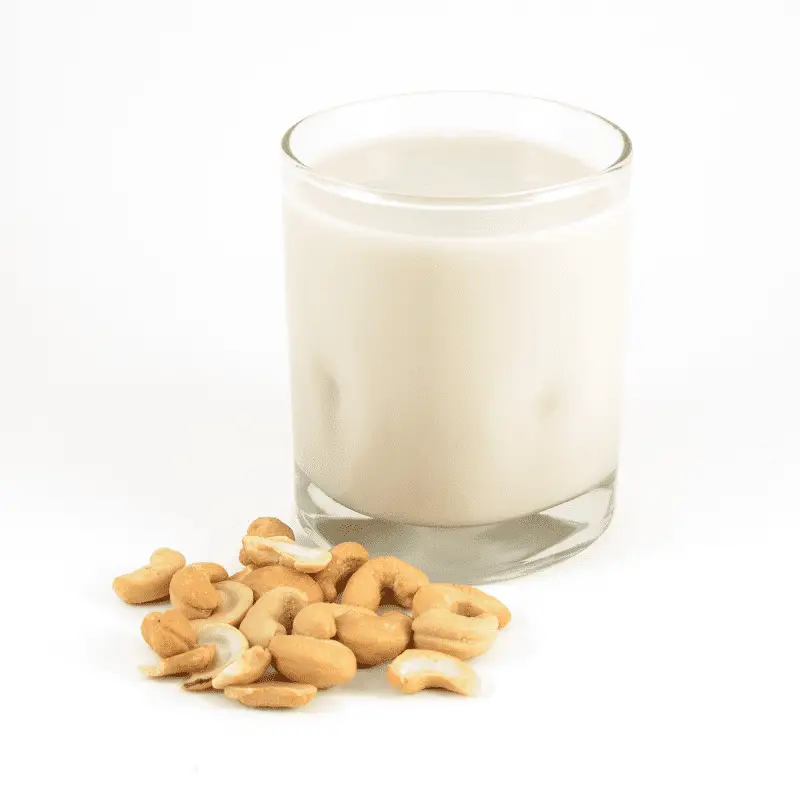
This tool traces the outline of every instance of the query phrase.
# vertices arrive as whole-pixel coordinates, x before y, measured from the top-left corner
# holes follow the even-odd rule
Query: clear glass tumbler
[[[382,98],[323,111],[298,122],[284,135],[284,212],[297,506],[300,523],[313,539],[326,544],[358,540],[374,555],[394,554],[426,569],[433,579],[481,583],[529,572],[583,550],[608,526],[612,514],[617,461],[629,225],[628,198],[632,143],[620,128],[596,114],[548,100],[496,93],[436,92]]]

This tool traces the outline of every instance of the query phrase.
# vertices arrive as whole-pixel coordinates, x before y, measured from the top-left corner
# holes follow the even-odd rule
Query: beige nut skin
[[[112,587],[116,594],[125,602],[131,604],[139,604],[157,601],[168,597],[170,582],[175,573],[186,565],[185,558],[180,552],[166,548],[160,548],[152,553],[149,564],[130,573],[117,577],[113,582]]]
[[[281,565],[274,565],[257,568],[240,580],[252,589],[257,600],[269,590],[283,586],[291,587],[303,592],[307,597],[309,602],[319,602],[323,599],[321,590],[312,577]]]
[[[260,536],[265,538],[280,537],[285,537],[293,542],[295,538],[293,530],[279,519],[271,517],[261,517],[254,520],[249,526],[246,533],[247,536]],[[239,559],[241,564],[246,566],[252,563],[243,546],[239,554]]]
[[[463,660],[473,658],[487,651],[495,641],[499,624],[496,616],[489,614],[482,614],[477,617],[468,617],[459,615],[445,608],[431,608],[420,615],[413,620],[414,647],[442,652]]]
[[[208,644],[162,660],[156,665],[143,666],[138,669],[149,678],[156,678],[195,673],[208,667],[215,660],[216,648],[214,644]]]
[[[330,603],[311,603],[301,610],[294,619],[293,634],[308,636],[320,639],[333,639],[337,633],[337,620],[349,612],[353,612],[365,615],[375,616],[375,611],[358,606]]]
[[[384,595],[391,594],[396,604],[404,608],[411,608],[413,600],[420,588],[429,583],[427,575],[422,571],[398,558],[391,556],[385,556],[371,559],[354,572],[348,581],[342,595],[342,603],[362,606],[376,611],[384,600]]]
[[[267,647],[275,634],[285,634],[293,630],[293,622],[306,606],[307,600],[305,593],[291,587],[277,587],[263,594],[244,617],[239,628],[251,644]]]
[[[174,608],[182,610],[189,620],[209,617],[220,603],[220,597],[211,580],[205,565],[197,564],[192,564],[177,571],[173,577],[169,589],[170,601]]]
[[[323,570],[314,576],[322,591],[324,600],[329,603],[335,601],[340,591],[352,574],[369,560],[369,555],[367,551],[361,544],[354,542],[343,542],[332,547],[330,551],[331,561]]]
[[[227,570],[219,564],[212,562],[194,562],[189,566],[200,568],[212,583],[216,583],[227,580],[229,576]]]
[[[285,709],[297,708],[307,704],[317,695],[317,689],[314,685],[273,681],[243,686],[233,686],[225,688],[224,693],[227,698],[237,701],[246,706],[254,708]]]
[[[483,614],[489,614],[497,617],[500,629],[508,625],[511,619],[511,614],[508,608],[501,602],[492,596],[475,587],[460,584],[440,583],[432,583],[422,588],[414,597],[412,616],[417,617],[432,608],[443,608],[465,617],[477,617]]]
[[[248,575],[253,572],[256,568],[253,564],[248,564],[234,574],[230,576],[230,580],[240,582]]]
[[[408,695],[430,688],[439,688],[465,695],[471,695],[476,692],[478,685],[478,676],[469,665],[449,655],[437,651],[418,649],[410,649],[398,656],[390,665],[387,671],[388,682]]]
[[[348,647],[355,655],[358,665],[362,667],[370,667],[389,662],[407,649],[411,640],[411,618],[402,612],[394,611],[380,616],[373,616],[361,613],[349,612],[339,617],[336,621],[338,640]]]
[[[181,611],[172,609],[163,613],[153,612],[145,616],[141,625],[141,632],[144,639],[161,658],[169,658],[188,651],[196,647],[196,634],[189,621]]]
[[[279,673],[292,682],[309,684],[321,689],[328,688],[350,682],[357,672],[357,665],[355,656],[345,645],[333,640],[322,640],[304,636],[279,634],[272,638],[269,647],[275,667]]]

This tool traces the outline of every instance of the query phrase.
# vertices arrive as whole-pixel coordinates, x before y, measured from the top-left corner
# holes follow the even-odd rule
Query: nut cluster
[[[216,690],[246,706],[260,708],[295,708],[308,704],[319,690],[345,684],[354,678],[358,668],[388,663],[388,682],[407,694],[434,687],[468,695],[476,692],[478,675],[466,661],[486,652],[512,615],[503,603],[479,589],[459,584],[431,583],[424,572],[396,557],[371,557],[359,543],[346,542],[327,549],[296,544],[291,528],[276,518],[255,519],[243,538],[239,558],[243,569],[230,576],[222,566],[207,561],[188,564],[181,553],[164,548],[154,551],[148,565],[113,580],[114,592],[127,603],[138,604],[169,599],[172,609],[145,615],[141,627],[142,637],[159,657],[158,663],[139,668],[148,677],[187,676],[181,686],[188,691]],[[390,602],[406,611],[380,609]]]

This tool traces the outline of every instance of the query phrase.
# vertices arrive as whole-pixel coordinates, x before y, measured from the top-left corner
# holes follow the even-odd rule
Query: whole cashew
[[[263,594],[249,610],[238,627],[252,645],[268,646],[272,638],[277,634],[285,634],[292,629],[293,622],[306,606],[307,598],[304,593],[291,587],[277,587]]]
[[[367,551],[361,544],[354,542],[343,542],[330,549],[331,561],[323,570],[315,575],[315,579],[321,588],[325,602],[332,602],[336,599],[343,584],[355,571],[369,560],[369,555]]]
[[[351,611],[365,615],[375,616],[375,612],[359,606],[316,602],[308,605],[299,612],[295,618],[292,630],[293,634],[308,636],[320,639],[333,639],[337,633],[337,620]]]
[[[261,517],[256,519],[248,526],[246,536],[258,536],[266,538],[279,537],[285,537],[293,542],[295,538],[293,530],[279,519],[271,517]],[[252,563],[249,558],[244,547],[240,550],[239,559],[241,564],[246,566]]]
[[[291,682],[308,684],[321,688],[327,688],[349,682],[355,676],[357,669],[356,658],[346,646],[334,640],[322,640],[304,636],[278,634],[271,641],[269,647],[277,671]]]
[[[185,558],[180,552],[166,548],[160,548],[151,555],[149,565],[138,569],[130,573],[117,577],[113,582],[112,587],[116,594],[125,602],[131,604],[140,604],[168,598],[171,579],[176,572],[185,566]]]
[[[181,611],[172,609],[163,613],[153,612],[145,616],[141,625],[141,632],[144,639],[161,658],[169,658],[188,651],[196,647],[196,634],[189,621]]]
[[[487,651],[495,640],[498,628],[498,620],[496,616],[486,613],[476,617],[461,616],[445,608],[431,608],[420,615],[413,620],[414,643],[415,648],[439,651],[461,659],[470,659]]]
[[[441,688],[464,695],[474,694],[478,684],[478,677],[469,665],[447,654],[430,650],[410,649],[395,658],[388,668],[387,676],[390,683],[405,693],[412,694],[428,688]]]
[[[510,622],[511,616],[509,609],[497,599],[477,588],[465,585],[445,583],[434,583],[423,587],[415,596],[413,602],[413,614],[415,618],[432,608],[443,608],[465,617],[478,617],[484,614],[489,614],[497,617],[500,629],[504,627]]]
[[[402,612],[393,611],[381,616],[376,616],[350,612],[340,616],[336,622],[338,640],[348,647],[354,654],[359,666],[370,667],[390,661],[406,650],[411,640],[411,618]]]
[[[257,599],[271,589],[283,586],[293,587],[306,594],[310,603],[322,601],[322,591],[312,577],[281,565],[273,565],[258,568],[241,578],[241,582],[252,588]]]
[[[209,576],[209,571],[204,564],[192,564],[177,571],[170,582],[169,595],[173,607],[182,610],[188,619],[208,618],[220,603],[219,593],[215,588]]]
[[[400,559],[392,556],[384,556],[369,560],[352,575],[345,588],[342,597],[342,603],[362,606],[376,611],[382,603],[382,595],[387,592],[391,592],[397,605],[411,609],[413,600],[420,588],[429,583],[429,579],[425,573]]]

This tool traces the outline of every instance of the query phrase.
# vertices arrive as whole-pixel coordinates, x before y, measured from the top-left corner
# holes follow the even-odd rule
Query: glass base
[[[615,473],[611,473],[605,480],[578,496],[553,507],[524,516],[488,525],[461,527],[426,527],[386,521],[366,516],[343,506],[327,495],[300,470],[295,468],[296,499],[298,518],[304,530],[318,544],[328,547],[346,541],[359,541],[373,556],[394,555],[426,571],[432,581],[483,584],[523,575],[556,563],[585,549],[608,527],[613,514]]]

